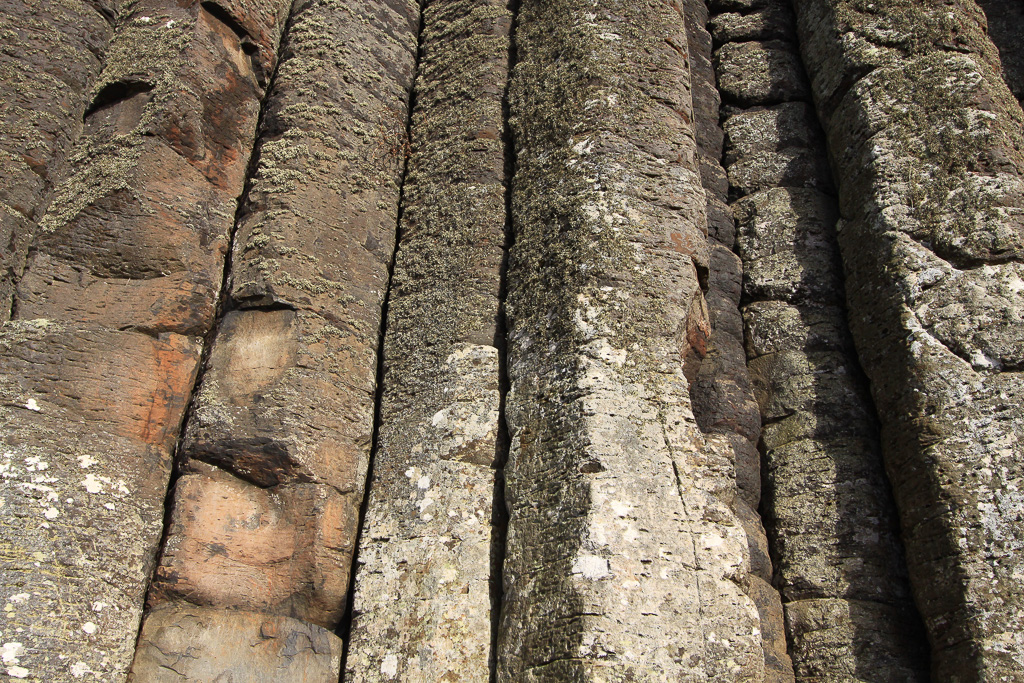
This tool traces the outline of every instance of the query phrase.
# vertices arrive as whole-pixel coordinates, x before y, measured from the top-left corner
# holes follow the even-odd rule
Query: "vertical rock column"
[[[506,474],[509,521],[497,677],[501,681],[628,680],[764,680],[759,614],[738,583],[748,572],[748,546],[741,524],[717,496],[715,476],[703,459],[703,439],[691,411],[684,359],[697,363],[709,328],[697,270],[707,270],[705,207],[693,130],[685,26],[681,13],[662,2],[522,2],[517,31],[518,62],[510,91],[517,160],[513,191],[514,244],[509,274],[510,390],[507,416],[512,439]]]
[[[6,523],[0,528],[0,568],[7,616],[1,629],[5,671],[9,677],[35,681],[124,680],[128,668],[161,533],[172,453],[199,362],[202,335],[209,329],[238,195],[242,189],[262,94],[256,65],[273,65],[284,8],[253,0],[236,15],[216,5],[150,1],[126,4],[86,116],[84,133],[70,158],[76,171],[56,185],[53,207],[42,217],[29,268],[19,287],[16,320],[5,325],[0,348],[2,501]]]
[[[722,164],[723,132],[719,122],[720,99],[712,59],[712,38],[707,29],[708,8],[704,0],[689,0],[685,6],[694,110],[694,118],[702,184],[706,192],[710,256],[706,297],[711,330],[706,353],[690,389],[696,421],[706,436],[706,450],[709,460],[718,463],[724,474],[721,493],[744,527],[750,552],[750,572],[741,585],[759,609],[767,680],[792,681],[794,672],[787,651],[782,605],[778,591],[772,585],[772,567],[767,538],[757,510],[760,502],[761,480],[760,455],[757,448],[760,434],[760,415],[747,370],[743,341],[743,324],[739,309],[743,265],[734,252],[735,226],[728,203],[729,182]]]
[[[777,568],[775,580],[783,596],[794,667],[799,680],[925,680],[923,638],[909,594],[893,503],[883,468],[874,411],[846,328],[841,267],[834,229],[838,213],[824,145],[797,50],[794,17],[788,3],[764,0],[756,3],[720,3],[732,11],[717,12],[710,25],[719,45],[716,61],[724,99],[725,156],[738,226],[737,251],[744,261],[743,297],[750,371],[765,424],[762,440],[765,457],[766,486],[763,506]]]
[[[6,2],[0,11],[4,49],[0,57],[0,163],[4,169],[0,181],[0,322],[8,320],[15,290],[23,269],[27,251],[39,219],[45,208],[45,194],[61,163],[80,132],[91,88],[101,70],[105,50],[112,33],[113,12],[102,4],[79,0],[73,1],[46,0],[38,2]]]
[[[505,346],[499,316],[506,234],[506,197],[503,101],[508,72],[512,17],[504,1],[434,0],[425,6],[411,130],[411,154],[404,186],[400,235],[388,305],[379,436],[360,547],[346,681],[405,681],[488,680],[492,658],[492,633],[496,615],[504,513],[497,476],[507,445],[501,425],[500,358]]]
[[[181,444],[182,475],[176,482],[168,535],[148,601],[149,609],[134,667],[136,680],[161,680],[170,664],[182,670],[186,680],[212,680],[217,672],[243,675],[265,666],[238,645],[261,634],[263,619],[282,641],[266,654],[280,680],[327,680],[337,676],[341,641],[321,629],[335,629],[343,616],[373,430],[375,385],[381,317],[395,241],[400,183],[406,148],[406,109],[416,56],[419,8],[415,2],[303,0],[295,4],[257,144],[258,162],[238,216],[225,316],[219,322]],[[179,636],[173,625],[186,616],[195,625],[197,646]],[[290,644],[311,628],[319,635],[311,653]],[[203,669],[204,661],[217,661],[217,670]]]
[[[1024,359],[1024,269],[1020,263],[1024,241],[1024,114],[1000,75],[998,55],[985,32],[984,16],[974,2],[923,3],[889,0],[866,4],[839,0],[801,0],[796,3],[801,44],[840,185],[838,237],[845,269],[851,331],[881,418],[883,451],[900,515],[914,595],[929,632],[936,681],[1017,681],[1024,666],[1024,573],[1023,495],[1024,384],[1020,372]]]

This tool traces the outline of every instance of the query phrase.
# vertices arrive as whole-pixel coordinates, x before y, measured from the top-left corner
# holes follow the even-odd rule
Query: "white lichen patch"
[[[611,575],[608,562],[605,558],[587,554],[583,554],[575,558],[572,569],[572,573],[581,575],[585,578],[592,580],[599,580],[607,577]]]
[[[25,408],[32,411],[38,412],[42,411],[35,399],[29,398],[25,405]]]

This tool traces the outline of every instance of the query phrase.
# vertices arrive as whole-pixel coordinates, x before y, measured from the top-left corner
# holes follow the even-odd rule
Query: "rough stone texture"
[[[148,615],[139,639],[139,644],[129,680],[134,683],[207,683],[214,681],[257,683],[337,683],[342,651],[342,640],[325,629],[285,617],[238,611],[215,610],[183,605],[157,609]]]
[[[146,588],[162,531],[165,493],[171,469],[171,455],[199,360],[199,344],[183,335],[150,336],[40,320],[7,323],[0,334],[0,501],[4,522],[0,527],[0,572],[5,617],[0,628],[4,672],[8,678],[49,683],[87,680],[122,681],[130,663]]]
[[[932,5],[890,0],[865,4],[840,0],[802,0],[796,3],[802,47],[840,182],[840,243],[845,269],[852,332],[882,420],[882,443],[899,510],[914,594],[929,631],[935,678],[950,681],[1017,681],[1024,666],[1024,624],[1021,552],[1024,473],[1020,455],[1024,426],[1018,344],[1021,291],[1018,265],[1024,233],[1024,185],[1021,181],[1024,115],[1000,75],[997,52],[984,31],[984,17],[974,2],[954,1]],[[971,286],[946,286],[940,319],[957,323],[936,323],[932,289],[957,281]]]
[[[504,342],[499,323],[506,222],[503,96],[508,75],[511,19],[505,0],[438,0],[425,7],[411,128],[412,146],[404,185],[400,237],[388,303],[379,435],[359,555],[346,681],[487,681],[493,662],[494,616],[499,608],[503,510],[496,472],[503,464],[507,442],[501,422],[500,360]]]
[[[235,12],[214,3],[180,3],[167,0],[139,0],[124,6],[86,117],[83,134],[70,157],[71,173],[56,186],[50,209],[41,220],[26,285],[19,292],[19,317],[36,316],[89,321],[116,329],[137,328],[152,332],[206,333],[212,322],[238,197],[243,186],[265,82],[261,75],[273,68],[277,41],[289,3],[282,0],[247,0]],[[151,314],[135,305],[117,306],[117,301],[161,302]],[[177,321],[166,313],[186,308],[192,313]]]
[[[714,64],[723,101],[740,106],[770,105],[788,101],[809,99],[809,89],[799,57],[788,44],[782,41],[729,43],[716,50]]]
[[[999,51],[1003,75],[1010,89],[1019,101],[1024,101],[1024,42],[1020,39],[1024,29],[1024,4],[1013,0],[978,0],[978,4],[986,14],[989,35]]]
[[[0,163],[4,169],[0,181],[0,322],[9,319],[13,297],[37,223],[45,207],[46,191],[81,129],[91,87],[100,72],[104,53],[112,32],[113,11],[106,3],[81,0],[40,0],[35,2],[9,2],[0,7],[0,144]]]
[[[514,243],[509,276],[510,353],[508,419],[512,440],[506,473],[509,522],[497,679],[503,681],[765,679],[758,609],[737,583],[747,575],[748,549],[743,527],[717,493],[735,487],[733,462],[708,449],[692,415],[684,363],[698,367],[710,329],[697,271],[708,267],[703,193],[692,122],[685,28],[681,15],[663,3],[522,2],[517,33],[519,62],[512,82],[511,105],[518,163],[513,192]]]
[[[358,508],[331,487],[315,484],[278,485],[267,489],[255,487],[211,466],[201,473],[184,475],[176,482],[173,501],[174,509],[160,564],[147,600],[150,608],[175,597],[195,604],[229,608],[249,608],[265,614],[285,615],[320,625],[336,625],[343,609],[348,585],[347,579],[358,522]]]
[[[765,6],[755,9],[749,13],[731,12],[720,13],[711,18],[708,24],[710,32],[717,44],[734,42],[780,40],[796,43],[795,20],[791,7],[787,4],[776,2],[768,2]]]
[[[743,262],[744,318],[749,369],[764,425],[761,443],[765,455],[763,512],[776,565],[773,582],[781,591],[790,650],[797,680],[924,680],[923,645],[915,611],[910,604],[901,547],[896,536],[895,514],[882,468],[873,405],[867,395],[844,321],[842,275],[834,228],[838,215],[821,132],[812,107],[804,100],[764,108],[724,109],[726,140],[724,160],[728,170],[737,223],[737,251]],[[795,32],[788,4],[772,3],[757,13],[773,12]],[[728,65],[735,53],[719,49],[719,65],[727,74],[745,64]],[[796,54],[793,42],[779,42],[774,47]],[[773,85],[742,83],[755,93]],[[776,74],[781,84],[793,76]]]
[[[186,476],[178,483],[167,544],[149,601],[154,605],[189,602],[202,606],[294,617],[334,629],[344,614],[373,429],[374,397],[380,320],[396,226],[403,146],[405,112],[415,59],[418,8],[412,3],[302,0],[294,5],[274,82],[265,105],[254,170],[239,212],[229,284],[229,310],[219,322],[180,447]],[[200,659],[214,656],[215,639],[195,646]]]
[[[725,154],[722,161],[728,169],[728,178],[734,197],[750,194],[758,190],[781,186],[817,188],[825,192],[833,192],[827,159],[822,153],[823,141],[813,108],[807,102],[789,102],[763,109],[752,109],[731,114],[724,122],[725,140]]]

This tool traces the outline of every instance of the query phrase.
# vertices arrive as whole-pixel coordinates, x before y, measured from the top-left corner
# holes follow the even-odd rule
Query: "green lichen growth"
[[[1003,163],[997,156],[1024,150],[1019,110],[998,74],[998,55],[985,34],[983,16],[973,3],[958,2],[936,5],[905,0],[849,0],[835,5],[839,30],[855,33],[873,44],[894,50],[877,65],[885,71],[871,83],[871,97],[886,115],[887,122],[882,139],[891,141],[901,154],[902,178],[896,179],[906,184],[910,211],[918,226],[912,234],[943,257],[964,267],[1004,257],[1020,250],[1021,242],[1001,225],[1000,195],[990,179]]]

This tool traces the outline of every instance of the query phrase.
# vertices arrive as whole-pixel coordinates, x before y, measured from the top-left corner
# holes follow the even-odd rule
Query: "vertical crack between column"
[[[343,640],[339,682],[344,682],[349,652],[353,615],[353,611],[360,546],[366,520],[370,497],[371,484],[374,474],[374,466],[379,447],[382,402],[384,387],[384,346],[388,325],[388,317],[392,283],[400,240],[400,233],[405,207],[405,190],[409,167],[412,122],[416,101],[416,91],[423,53],[423,42],[425,10],[430,0],[419,0],[419,21],[416,40],[417,44],[413,76],[406,109],[405,132],[405,144],[401,146],[403,156],[399,193],[394,246],[388,268],[386,291],[382,300],[377,349],[373,423],[370,452],[364,484],[356,536],[353,542],[354,547],[344,615],[335,632]]]
[[[497,674],[498,650],[502,608],[504,599],[503,568],[507,547],[508,513],[505,496],[504,468],[507,462],[511,443],[511,438],[506,419],[506,400],[510,385],[508,366],[508,323],[505,306],[507,297],[509,256],[515,239],[512,209],[513,184],[517,163],[515,142],[511,124],[510,85],[518,58],[516,35],[519,13],[519,0],[509,0],[507,8],[511,15],[509,35],[507,76],[502,101],[504,160],[505,239],[499,289],[499,318],[495,344],[498,351],[499,369],[499,428],[495,464],[496,472],[492,505],[492,527],[491,568],[489,580],[491,604],[491,653],[489,659],[489,681],[495,683]]]

